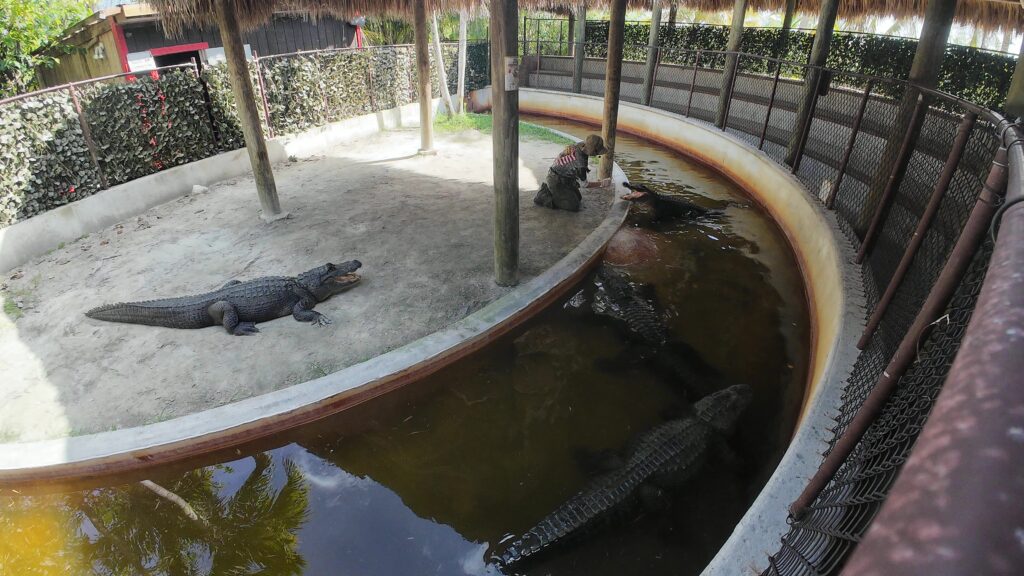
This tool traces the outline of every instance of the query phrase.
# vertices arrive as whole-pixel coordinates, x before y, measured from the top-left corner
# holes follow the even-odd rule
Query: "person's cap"
[[[586,137],[583,148],[585,153],[589,156],[593,156],[602,155],[608,152],[603,140],[600,136],[593,134]]]

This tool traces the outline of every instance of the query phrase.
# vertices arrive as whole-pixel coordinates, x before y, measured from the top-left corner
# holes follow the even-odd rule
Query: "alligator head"
[[[653,200],[658,195],[644,184],[634,184],[627,182],[623,185],[632,191],[625,195],[621,196],[622,199],[633,202],[645,202]]]
[[[360,275],[355,273],[362,265],[359,260],[352,260],[337,265],[328,263],[298,275],[298,282],[315,296],[318,301],[323,301],[356,285],[361,279]]]
[[[731,430],[740,416],[752,400],[752,389],[747,384],[738,384],[711,394],[698,401],[693,408],[697,417],[719,431],[726,432]]]
[[[612,268],[602,265],[597,269],[596,280],[597,287],[591,309],[597,314],[608,316],[620,320],[624,320],[622,307],[634,290],[627,277],[623,274]]]

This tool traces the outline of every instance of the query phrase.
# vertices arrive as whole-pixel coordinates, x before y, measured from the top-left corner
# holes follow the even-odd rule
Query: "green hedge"
[[[948,45],[940,76],[939,89],[958,97],[995,110],[1002,110],[1016,61],[1015,56],[956,45]],[[886,78],[906,79],[909,74],[918,40],[897,37],[837,32],[834,36],[827,64],[830,68]],[[684,53],[688,50],[725,50],[729,33],[727,26],[693,24],[674,27],[662,26],[659,43],[668,62],[692,63],[692,56]],[[743,35],[741,51],[753,54],[777,56],[796,62],[806,62],[813,42],[814,32],[795,30],[790,32],[788,45],[783,47],[780,42],[780,29],[746,28]],[[650,25],[639,23],[626,23],[624,57],[629,60],[645,60]],[[604,58],[606,54],[608,23],[604,21],[587,21],[585,43],[587,56]],[[768,73],[768,63],[751,59],[743,62],[741,69],[750,72]],[[803,71],[796,68],[784,71],[798,77]],[[858,81],[847,76],[843,81],[857,86]]]

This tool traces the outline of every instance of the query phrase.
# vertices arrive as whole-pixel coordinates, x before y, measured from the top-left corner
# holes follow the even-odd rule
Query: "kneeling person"
[[[605,154],[607,150],[601,137],[597,135],[590,135],[583,141],[567,147],[555,160],[548,172],[546,179],[534,199],[535,205],[556,209],[579,211],[582,196],[580,192],[580,182],[586,182],[587,178],[589,157]],[[608,184],[607,179],[597,182],[588,182],[585,187],[598,187]]]

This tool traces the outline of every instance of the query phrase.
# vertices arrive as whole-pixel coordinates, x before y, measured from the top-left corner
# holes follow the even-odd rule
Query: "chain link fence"
[[[881,319],[874,333],[865,337],[864,347],[847,382],[836,417],[834,446],[880,378],[937,282],[980,194],[1001,141],[992,116],[984,114],[971,126],[962,155],[953,154],[954,140],[965,115],[979,113],[978,107],[938,93],[921,91],[900,80],[874,78],[852,72],[820,69],[759,55],[673,49],[660,50],[650,105],[712,125],[758,149],[791,171],[813,196],[835,212],[843,233],[865,253],[861,264],[868,312],[878,310]],[[835,574],[870,525],[924,423],[954,359],[981,287],[992,246],[988,240],[977,251],[967,274],[960,282],[947,312],[917,344],[917,358],[855,448],[805,514],[790,520],[790,527],[766,574]],[[552,89],[571,90],[573,59],[552,54],[540,60],[531,77],[532,85]],[[631,60],[623,65],[622,100],[638,102],[634,87],[644,85]],[[587,78],[585,93],[603,94],[603,73]],[[934,218],[923,231],[918,229],[933,197],[939,201]],[[727,60],[738,59],[729,102],[721,103],[722,94],[730,94]],[[947,163],[956,168],[944,189],[940,177]],[[803,128],[799,127],[800,109],[809,105],[812,112]],[[646,53],[646,45],[624,49],[627,58]],[[604,65],[604,60],[586,59],[585,70]],[[552,82],[554,70],[570,78],[560,83]],[[886,307],[877,308],[886,291],[893,293]],[[918,247],[910,240],[920,231],[924,236]],[[904,259],[911,263],[898,273]]]

